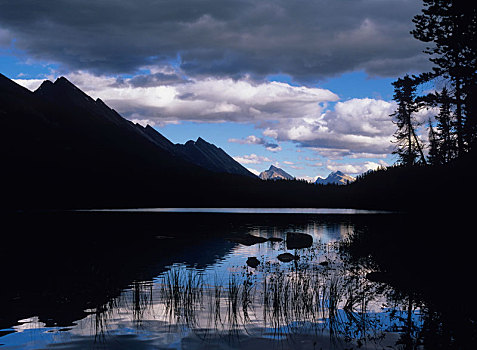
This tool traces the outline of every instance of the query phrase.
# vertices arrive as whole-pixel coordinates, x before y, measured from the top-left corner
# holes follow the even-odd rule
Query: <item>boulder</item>
[[[237,243],[249,246],[260,243],[263,243],[267,241],[267,239],[262,237],[246,234],[244,235],[238,236],[230,238],[228,239],[231,241],[235,243]]]
[[[313,243],[313,239],[311,235],[305,233],[295,232],[288,232],[287,235],[286,241],[287,249],[298,249],[307,248],[311,247]]]
[[[246,262],[248,266],[253,267],[251,268],[256,268],[260,263],[260,261],[255,257],[249,257]]]
[[[299,257],[290,253],[283,253],[279,255],[278,254],[277,258],[279,261],[284,262],[289,262],[300,259],[299,258]]]

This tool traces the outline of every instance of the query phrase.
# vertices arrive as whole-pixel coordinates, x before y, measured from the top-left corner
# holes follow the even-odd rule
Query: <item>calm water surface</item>
[[[29,240],[16,239],[11,242],[9,254],[4,248],[3,253],[9,263],[1,304],[4,313],[0,320],[0,348],[7,349],[255,349],[261,348],[294,349],[393,349],[410,348],[422,344],[423,328],[429,316],[424,314],[425,305],[409,294],[399,292],[373,277],[374,266],[350,256],[345,244],[355,232],[367,227],[378,216],[383,233],[395,220],[382,220],[384,214],[349,210],[312,212],[256,210],[199,213],[195,210],[154,210],[148,211],[59,213],[30,215],[27,225],[23,217],[13,219],[17,225],[10,233],[17,236],[30,237],[41,228],[51,231],[43,237]],[[288,232],[299,232],[312,236],[313,245],[300,249],[287,249]],[[277,240],[252,244],[239,240],[247,234]],[[296,258],[288,263],[278,259],[282,253],[290,253]],[[254,256],[260,263],[255,267],[248,266],[246,260]]]
[[[380,214],[393,213],[389,211],[357,209],[335,208],[137,208],[133,209],[101,209],[85,210],[92,212],[146,212],[169,213],[226,213],[249,214],[320,214],[324,215],[333,214]]]

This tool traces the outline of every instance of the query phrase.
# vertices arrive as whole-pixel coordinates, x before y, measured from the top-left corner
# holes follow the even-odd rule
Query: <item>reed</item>
[[[377,337],[379,324],[368,312],[368,305],[374,295],[382,292],[365,278],[366,272],[346,268],[336,267],[334,258],[327,255],[325,259],[329,264],[319,264],[323,259],[323,250],[336,252],[337,246],[324,245],[321,247],[308,249],[296,264],[279,264],[263,261],[255,270],[244,266],[241,272],[231,272],[221,281],[217,275],[206,284],[202,273],[196,270],[180,266],[175,266],[161,276],[158,283],[159,299],[154,302],[162,302],[171,323],[187,325],[188,329],[202,329],[207,328],[208,332],[216,334],[225,332],[226,336],[236,336],[241,331],[247,331],[247,327],[256,320],[255,310],[263,310],[259,321],[266,329],[272,329],[277,337],[286,333],[288,337],[303,332],[328,332],[334,337],[340,336],[349,339],[366,339],[371,335]],[[132,295],[137,309],[145,308],[152,299],[147,302],[138,300],[148,295],[135,291]],[[258,292],[261,298],[255,298]],[[202,322],[207,321],[206,328]]]

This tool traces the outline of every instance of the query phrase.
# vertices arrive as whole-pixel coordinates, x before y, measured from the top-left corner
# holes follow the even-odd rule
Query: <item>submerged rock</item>
[[[279,255],[278,254],[277,258],[279,261],[284,262],[289,262],[300,259],[299,258],[299,257],[290,253],[283,253]]]
[[[313,243],[313,239],[311,235],[303,233],[297,232],[288,232],[287,235],[286,241],[287,249],[298,249],[307,248],[311,247]]]
[[[246,234],[244,235],[238,236],[230,238],[228,239],[231,241],[235,243],[237,243],[249,246],[260,243],[263,243],[267,241],[267,239],[262,237]]]
[[[255,257],[249,257],[246,262],[248,266],[253,267],[251,268],[256,268],[260,263],[260,261]]]

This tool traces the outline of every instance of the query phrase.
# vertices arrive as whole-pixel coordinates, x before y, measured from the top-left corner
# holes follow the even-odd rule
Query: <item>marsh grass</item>
[[[172,323],[184,323],[191,327],[197,326],[198,322],[196,309],[200,309],[203,302],[204,286],[202,274],[194,269],[188,269],[178,266],[174,266],[162,276],[159,285],[159,292],[160,300],[165,304],[165,311]]]
[[[337,245],[322,244],[307,250],[296,264],[284,264],[264,262],[256,270],[246,266],[236,269],[222,280],[216,275],[212,282],[205,283],[201,272],[183,267],[173,267],[161,277],[159,285],[160,297],[171,322],[181,323],[192,329],[201,328],[213,329],[215,333],[220,332],[229,336],[237,336],[240,331],[248,332],[248,326],[258,321],[267,329],[271,329],[274,336],[279,337],[285,335],[289,337],[309,332],[320,333],[326,332],[332,336],[363,341],[379,337],[380,333],[371,329],[379,329],[379,323],[368,314],[368,303],[374,299],[376,290],[370,287],[371,283],[364,278],[365,273],[344,269],[330,253],[337,250]],[[205,318],[207,325],[201,324]],[[320,265],[323,260],[328,263]],[[324,256],[324,251],[330,255]]]
[[[314,247],[294,252],[300,255],[300,260],[288,264],[262,260],[260,265],[255,270],[247,266],[234,267],[224,275],[205,275],[204,271],[176,264],[156,279],[155,284],[132,283],[129,304],[138,328],[147,308],[154,309],[154,305],[162,305],[155,310],[162,310],[163,314],[153,316],[165,319],[172,328],[178,326],[187,331],[196,330],[199,337],[206,338],[210,335],[235,339],[242,333],[248,334],[259,329],[277,339],[290,338],[304,334],[328,334],[333,338],[345,339],[357,345],[370,341],[379,341],[383,336],[385,329],[376,315],[375,307],[371,311],[369,305],[383,296],[382,285],[368,281],[365,277],[368,270],[361,268],[351,267],[344,264],[337,253],[340,247],[335,244],[323,244],[319,242]],[[104,329],[105,319],[97,317],[98,328]],[[403,324],[400,328],[405,331],[410,328]],[[395,304],[394,308],[400,308],[401,304]]]

